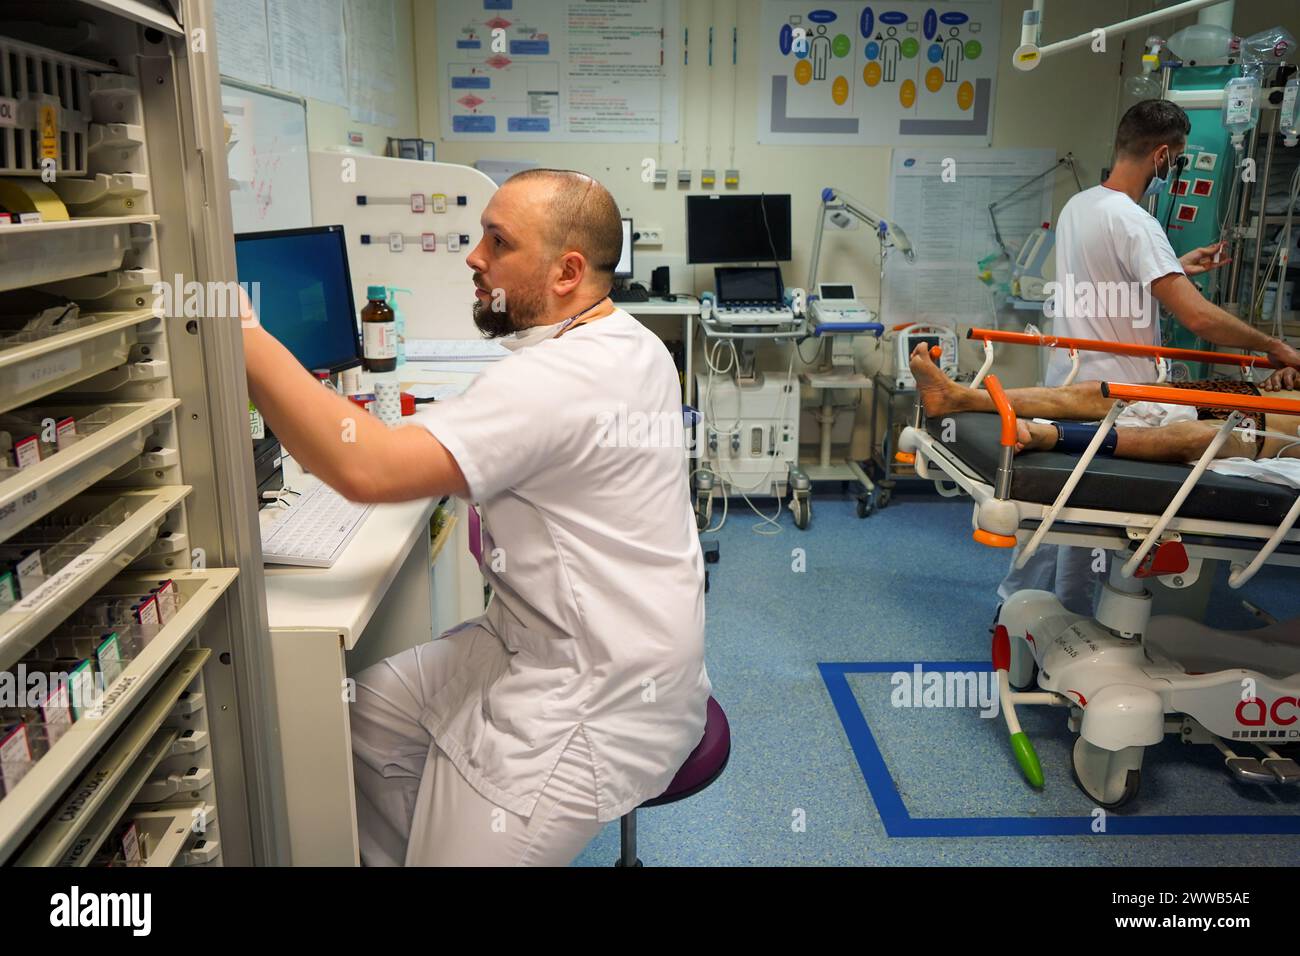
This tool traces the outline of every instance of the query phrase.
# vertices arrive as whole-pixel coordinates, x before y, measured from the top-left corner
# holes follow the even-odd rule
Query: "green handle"
[[[1010,740],[1013,751],[1028,782],[1034,787],[1040,789],[1044,787],[1044,777],[1040,762],[1032,744],[1024,732],[1019,732],[1011,736]]]

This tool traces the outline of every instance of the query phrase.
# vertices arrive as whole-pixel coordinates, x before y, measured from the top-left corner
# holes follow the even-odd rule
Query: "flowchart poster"
[[[437,8],[439,70],[441,82],[442,136],[449,140],[609,142],[674,142],[677,138],[681,51],[679,0],[439,0]]]
[[[908,0],[884,4],[855,2],[791,2],[787,0],[763,0],[757,124],[759,143],[793,145],[932,145],[943,142],[986,147],[991,137],[1000,21],[998,0],[947,2]]]

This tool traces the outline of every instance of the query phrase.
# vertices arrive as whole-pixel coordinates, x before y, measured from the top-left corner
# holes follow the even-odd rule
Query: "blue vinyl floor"
[[[891,707],[891,672],[921,664],[967,662],[972,672],[988,667],[990,622],[1008,553],[981,547],[970,539],[971,502],[900,490],[889,506],[864,521],[856,518],[851,497],[817,496],[811,529],[800,533],[783,512],[781,534],[767,538],[752,532],[757,519],[740,501],[720,533],[721,562],[710,566],[706,651],[709,675],[732,726],[733,750],[728,769],[712,787],[688,800],[638,813],[639,855],[646,865],[1218,865],[1285,864],[1300,858],[1300,787],[1249,787],[1232,782],[1215,750],[1184,745],[1172,738],[1146,752],[1141,793],[1134,808],[1108,815],[1105,833],[1093,832],[1094,807],[1071,780],[1069,734],[1060,708],[1025,708],[1020,716],[1042,759],[1047,786],[1036,792],[1024,783],[1009,751],[1003,719],[981,719],[976,709]],[[1217,582],[1206,621],[1217,627],[1247,629],[1261,624],[1240,606],[1243,596],[1280,618],[1300,615],[1300,576],[1292,569],[1267,568],[1239,593]],[[618,826],[611,823],[579,857],[577,865],[610,865],[618,855]],[[806,571],[794,571],[796,548],[803,549]]]

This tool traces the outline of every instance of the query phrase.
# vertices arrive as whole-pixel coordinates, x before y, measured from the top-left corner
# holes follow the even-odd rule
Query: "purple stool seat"
[[[707,703],[706,727],[704,735],[700,742],[688,757],[664,793],[643,803],[640,807],[651,807],[675,802],[689,797],[709,786],[721,773],[728,761],[730,752],[730,728],[725,714],[715,699],[710,697]]]
[[[636,814],[638,809],[673,803],[687,798],[705,789],[719,777],[726,766],[730,755],[731,743],[729,723],[723,710],[713,697],[708,699],[706,710],[706,726],[702,740],[687,758],[664,793],[643,803],[623,817],[620,824],[620,857],[615,866],[622,867],[639,867],[643,865],[637,857],[636,834]]]

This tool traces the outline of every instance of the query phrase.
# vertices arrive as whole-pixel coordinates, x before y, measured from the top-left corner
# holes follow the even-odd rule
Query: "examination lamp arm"
[[[907,235],[901,227],[876,213],[858,200],[831,186],[822,190],[822,202],[810,264],[808,288],[810,294],[815,289],[822,237],[825,230],[827,212],[834,210],[841,210],[869,226],[881,240],[882,245],[898,249],[909,263],[915,261],[915,251]]]

